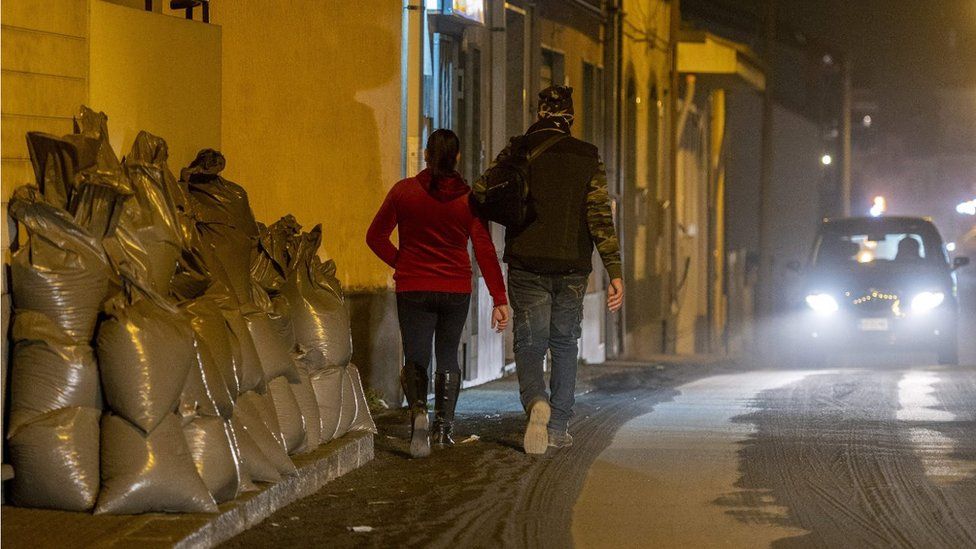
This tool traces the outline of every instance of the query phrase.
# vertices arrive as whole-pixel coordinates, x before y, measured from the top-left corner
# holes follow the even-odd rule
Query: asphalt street
[[[461,398],[459,445],[422,461],[408,459],[406,418],[401,411],[381,415],[375,462],[333,483],[315,496],[294,504],[227,544],[232,547],[289,546],[322,543],[330,546],[489,547],[976,547],[976,288],[971,277],[962,284],[961,366],[934,366],[934,357],[878,354],[869,360],[835,360],[824,368],[810,369],[799,363],[760,368],[746,359],[735,364],[694,360],[589,366],[582,369],[577,416],[571,428],[577,445],[538,457],[524,455],[519,446],[523,420],[513,380],[507,379],[465,392]]]

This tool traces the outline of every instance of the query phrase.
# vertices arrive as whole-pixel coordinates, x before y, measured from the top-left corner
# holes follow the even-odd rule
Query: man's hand
[[[610,312],[616,312],[622,307],[624,295],[622,278],[613,278],[611,281],[607,291],[607,305]]]
[[[510,316],[509,309],[507,305],[493,307],[492,318],[492,328],[499,333],[503,332],[508,326]]]

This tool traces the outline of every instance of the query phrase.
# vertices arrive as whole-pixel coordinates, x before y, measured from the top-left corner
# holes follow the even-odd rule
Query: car
[[[827,354],[835,352],[895,349],[935,351],[940,364],[958,364],[958,306],[955,270],[969,264],[969,257],[958,256],[950,263],[948,253],[937,228],[929,219],[913,217],[867,217],[824,220],[818,231],[807,268],[802,272],[799,323],[800,348],[808,361],[822,362]]]

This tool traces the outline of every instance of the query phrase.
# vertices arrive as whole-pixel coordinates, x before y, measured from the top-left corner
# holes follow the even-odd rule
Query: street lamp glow
[[[961,214],[968,215],[976,215],[976,199],[974,199],[969,201],[961,203],[956,207],[956,211]]]
[[[831,155],[829,154],[824,154],[821,158],[821,162],[824,166],[828,166],[831,165],[833,160]]]
[[[873,200],[873,204],[869,211],[870,215],[873,217],[879,217],[887,211],[886,199],[882,196],[876,196]]]

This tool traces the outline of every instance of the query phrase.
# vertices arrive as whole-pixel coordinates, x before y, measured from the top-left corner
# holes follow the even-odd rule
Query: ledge
[[[128,516],[108,516],[3,506],[0,517],[3,526],[1,544],[8,547],[138,547],[145,549],[160,547],[191,548],[209,548],[227,540],[255,525],[282,508],[321,489],[326,483],[363,465],[373,459],[373,435],[369,433],[351,433],[320,447],[316,452],[292,458],[299,472],[274,484],[259,484],[260,491],[247,493],[235,500],[221,505],[217,515],[193,514],[152,514]]]

